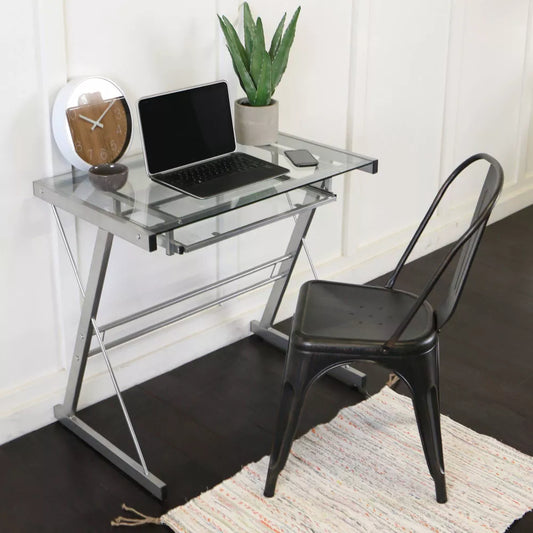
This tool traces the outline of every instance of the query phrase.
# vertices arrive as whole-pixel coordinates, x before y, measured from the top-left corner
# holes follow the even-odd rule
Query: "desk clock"
[[[55,100],[52,113],[52,129],[55,140],[62,154],[74,167],[85,170],[92,166],[116,162],[124,155],[131,141],[132,125],[130,109],[123,92],[114,82],[102,77],[86,77],[72,80],[60,90]]]

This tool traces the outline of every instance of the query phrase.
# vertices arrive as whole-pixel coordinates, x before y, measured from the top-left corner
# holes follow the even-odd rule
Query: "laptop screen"
[[[210,84],[159,95],[143,98],[138,103],[139,113],[147,168],[150,175],[155,174],[235,151],[235,143],[227,85],[224,81]]]

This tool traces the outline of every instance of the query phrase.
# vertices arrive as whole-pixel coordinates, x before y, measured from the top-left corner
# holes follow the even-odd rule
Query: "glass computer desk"
[[[86,173],[79,171],[34,181],[34,195],[50,204],[65,248],[83,299],[75,344],[63,403],[54,407],[54,414],[60,422],[158,498],[164,498],[166,485],[148,470],[107,352],[112,348],[265,285],[272,285],[262,317],[251,323],[251,331],[281,349],[287,349],[288,337],[274,328],[273,324],[294,267],[316,208],[335,200],[337,196],[330,190],[333,177],[355,169],[371,173],[377,172],[377,160],[281,133],[276,144],[260,147],[238,146],[242,150],[291,169],[289,173],[281,177],[264,180],[208,199],[200,200],[155,183],[147,177],[142,156],[125,161],[129,169],[128,181],[119,188],[94,186]],[[168,255],[188,253],[289,217],[293,217],[295,222],[284,254],[238,273],[117,319],[107,324],[97,325],[96,318],[113,240],[118,237],[151,253],[161,247]],[[96,354],[102,354],[139,458],[135,460],[81,420],[76,414],[87,358]],[[104,333],[209,291],[214,290],[262,271],[267,272],[264,279],[162,320],[140,326],[128,334],[104,341]],[[96,226],[97,230],[87,284],[83,286],[57,207]],[[318,167],[295,168],[283,155],[285,149],[307,149],[319,160]],[[363,387],[365,376],[350,367],[336,370],[335,377],[356,386]]]

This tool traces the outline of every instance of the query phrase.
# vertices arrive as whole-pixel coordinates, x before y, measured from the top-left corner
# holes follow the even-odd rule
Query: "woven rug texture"
[[[295,442],[285,468],[280,475],[274,498],[266,498],[262,495],[268,464],[268,457],[246,466],[236,475],[187,503],[168,512],[160,521],[176,532],[198,533],[209,532],[237,533],[274,532],[294,533],[299,532],[441,532],[504,532],[511,523],[533,507],[533,459],[490,437],[476,433],[445,416],[441,417],[448,495],[448,504],[438,504],[435,500],[434,483],[427,470],[410,399],[385,388],[381,392],[362,403],[343,409],[333,421],[315,428]]]

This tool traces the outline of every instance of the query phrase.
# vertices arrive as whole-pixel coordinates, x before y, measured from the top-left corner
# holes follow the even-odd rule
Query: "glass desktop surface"
[[[128,181],[116,191],[104,191],[95,187],[86,173],[79,171],[34,181],[34,195],[76,216],[133,242],[151,237],[285,193],[319,182],[354,169],[361,169],[372,173],[376,171],[376,160],[281,133],[276,144],[259,147],[244,146],[238,145],[237,149],[282,166],[290,170],[286,175],[261,181],[206,199],[197,199],[154,182],[147,176],[142,155],[127,158],[121,162],[129,167]],[[317,167],[296,168],[284,155],[284,150],[304,148],[310,151],[320,163]]]

